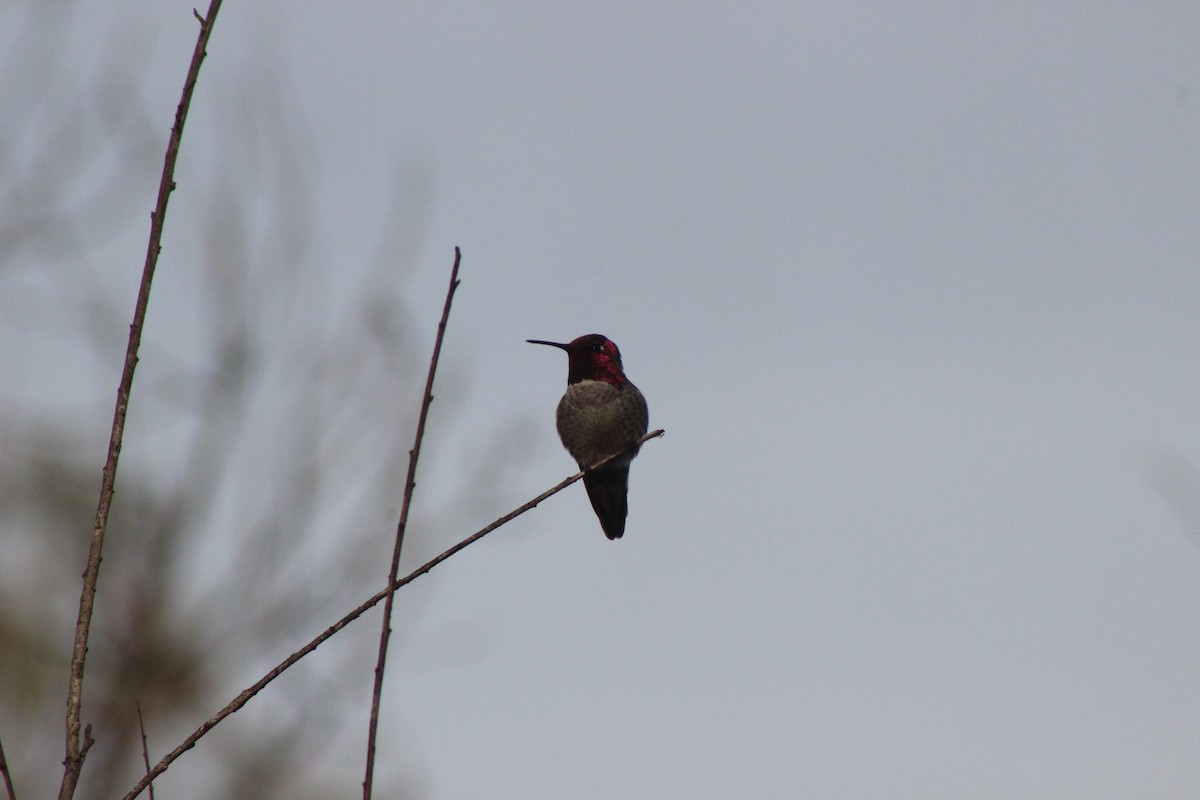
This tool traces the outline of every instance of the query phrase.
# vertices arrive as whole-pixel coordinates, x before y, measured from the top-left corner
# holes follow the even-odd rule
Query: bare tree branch
[[[148,744],[144,726],[143,718],[139,701],[135,705],[142,748],[143,761],[147,774],[151,771],[148,752]],[[151,781],[148,785],[148,792],[150,800],[154,800],[155,796],[154,789]]]
[[[301,659],[395,591],[430,571],[439,564],[518,516],[534,508],[545,500],[583,478],[586,472],[580,471],[444,551],[405,577],[396,581],[361,604],[304,646],[293,653],[259,680],[242,692],[216,714],[204,723],[178,746],[159,761],[130,791],[122,800],[134,800],[152,780],[168,768],[173,761],[196,744],[198,740],[225,718],[239,710],[262,689]],[[664,435],[664,429],[658,429],[643,436],[625,450],[615,454],[596,464],[592,469],[599,469],[611,461],[632,451],[647,441]]]
[[[206,45],[222,0],[211,0],[207,17],[200,18],[200,30],[167,147],[155,211],[151,214],[151,229],[143,272],[127,346],[123,371],[118,389],[113,423],[87,564],[85,569],[70,671],[66,723],[66,750],[63,779],[60,787],[59,800],[69,800],[73,798],[91,738],[86,731],[82,747],[80,740],[82,693],[85,662],[103,544],[111,505],[127,410],[151,285],[161,246],[161,238],[169,197],[175,186],[173,177],[184,125],[201,64],[206,54]]]
[[[2,744],[0,742],[0,774],[3,778],[8,800],[16,800],[16,795],[9,771]]]
[[[390,626],[394,601],[394,585],[397,579],[411,501],[415,486],[416,471],[430,406],[433,400],[433,386],[453,297],[459,284],[457,277],[461,259],[461,251],[457,246],[449,285],[434,345],[416,429],[414,446],[409,452],[409,462],[401,509],[396,531],[394,549],[388,579],[388,587],[385,600],[370,714],[363,793],[364,800],[371,799],[379,713],[387,654],[391,631]]]

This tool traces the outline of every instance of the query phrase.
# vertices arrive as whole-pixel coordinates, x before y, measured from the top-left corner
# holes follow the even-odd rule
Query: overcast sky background
[[[227,3],[217,23],[188,124],[146,338],[175,340],[191,313],[185,276],[205,236],[188,197],[243,136],[272,137],[239,123],[254,105],[282,105],[303,121],[301,160],[314,166],[294,200],[312,210],[315,271],[303,285],[314,321],[349,312],[338,303],[385,241],[408,243],[394,286],[417,316],[413,349],[430,347],[455,244],[464,256],[418,497],[409,563],[462,537],[573,471],[554,434],[554,407],[566,383],[565,357],[523,342],[601,332],[616,341],[665,438],[646,445],[633,467],[626,538],[609,543],[577,486],[420,579],[420,621],[401,628],[386,695],[380,771],[415,771],[429,798],[1194,798],[1200,789],[1200,226],[1200,6],[1193,3],[859,4]],[[196,34],[190,3],[83,3],[67,38],[48,53],[67,78],[121,60],[164,142]],[[530,431],[529,445],[493,500],[441,527],[433,523],[475,441],[509,430]],[[95,258],[128,320],[145,246],[144,226],[110,241]],[[346,797],[356,796],[372,663],[363,663],[350,737],[313,770],[346,769]],[[21,390],[54,404],[80,370],[47,357]],[[97,429],[106,432],[116,366],[91,372]],[[179,792],[196,780],[185,759],[170,770]],[[128,201],[149,210],[155,186],[137,185]],[[380,584],[390,549],[387,525],[379,531]],[[378,448],[409,449],[387,432]]]

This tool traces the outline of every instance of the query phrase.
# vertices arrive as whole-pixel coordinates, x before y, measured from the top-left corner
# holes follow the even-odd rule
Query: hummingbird
[[[586,473],[583,482],[593,508],[608,539],[622,538],[626,522],[629,465],[636,454],[636,449],[595,470],[589,468],[605,458],[628,448],[648,431],[648,409],[644,395],[625,377],[620,353],[616,344],[601,334],[587,334],[565,344],[541,340],[526,340],[531,343],[557,347],[567,352],[569,360],[568,387],[557,407],[556,419],[559,436],[565,448]]]

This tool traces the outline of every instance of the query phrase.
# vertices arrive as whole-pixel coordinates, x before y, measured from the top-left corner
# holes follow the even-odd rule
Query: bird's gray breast
[[[648,412],[646,402],[640,391],[630,383],[619,387],[605,381],[585,380],[570,385],[557,407],[557,428],[564,446],[582,467],[590,466],[597,461],[624,449],[646,433],[648,425]]]

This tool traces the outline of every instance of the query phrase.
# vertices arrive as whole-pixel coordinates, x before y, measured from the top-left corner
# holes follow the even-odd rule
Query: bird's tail
[[[621,538],[624,532],[628,508],[627,501],[629,466],[610,464],[597,470],[589,472],[584,476],[583,481],[593,508],[608,539],[612,540]]]

